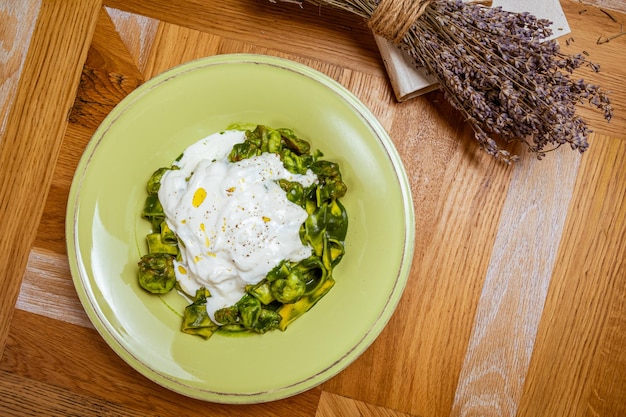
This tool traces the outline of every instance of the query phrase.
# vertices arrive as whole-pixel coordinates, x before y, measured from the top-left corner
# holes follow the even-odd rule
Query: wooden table
[[[338,11],[250,0],[151,0],[1,0],[0,5],[0,77],[2,85],[0,160],[0,257],[2,290],[0,297],[0,415],[159,416],[470,416],[626,416],[626,121],[626,35],[598,45],[596,39],[619,33],[626,15],[574,1],[561,2],[572,28],[571,41],[561,46],[568,54],[584,51],[603,68],[598,75],[584,70],[581,75],[611,91],[616,115],[609,125],[595,112],[580,108],[594,130],[590,149],[584,156],[563,148],[540,162],[525,154],[520,163],[509,167],[480,152],[468,128],[437,92],[401,104],[395,101],[372,36],[360,19]],[[272,403],[242,406],[211,404],[170,393],[133,370],[109,348],[91,325],[77,298],[69,272],[64,232],[66,202],[75,167],[93,131],[116,103],[149,78],[177,64],[205,55],[247,52],[287,57],[326,73],[357,95],[375,114],[389,132],[408,170],[415,206],[417,234],[413,264],[407,287],[392,320],[374,344],[346,370],[318,387],[294,397]],[[623,2],[605,2],[625,11]]]

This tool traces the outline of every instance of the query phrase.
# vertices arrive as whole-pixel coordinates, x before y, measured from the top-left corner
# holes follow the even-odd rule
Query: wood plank
[[[592,415],[603,416],[614,415],[618,416],[626,414],[626,395],[624,387],[626,387],[626,345],[626,280],[623,279],[615,283],[615,296],[612,300],[606,322],[606,326],[599,344],[602,347],[592,369],[588,392],[588,398],[585,411]],[[621,277],[626,276],[626,271],[622,266],[622,270],[617,272]]]
[[[43,0],[13,107],[8,117],[7,128],[0,144],[0,219],[13,219],[5,226],[0,243],[0,263],[3,267],[0,277],[3,288],[0,298],[0,354],[3,349],[20,284],[41,215],[65,128],[65,120],[75,96],[81,69],[84,62],[100,5],[99,0],[85,1],[62,1]]]
[[[50,188],[44,211],[45,215],[41,219],[34,244],[40,248],[64,254],[66,250],[64,231],[66,205],[72,178],[83,151],[95,130],[110,111],[128,94],[143,82],[143,75],[138,69],[133,58],[122,41],[104,7],[99,13],[93,37],[81,75],[78,91],[69,118],[70,122],[66,131]]]
[[[153,19],[148,17],[126,12],[112,8],[106,8],[107,11],[121,39],[133,58],[137,68],[143,73],[149,56],[159,23],[158,19]]]
[[[601,66],[599,73],[593,73],[590,68],[586,67],[581,68],[572,75],[572,79],[594,79],[593,83],[610,92],[609,96],[614,110],[613,120],[609,123],[605,121],[601,112],[585,105],[579,105],[576,110],[588,123],[592,130],[598,134],[619,137],[623,135],[623,127],[626,123],[626,90],[622,88],[610,88],[606,86],[621,86],[626,78],[626,66],[623,60],[615,59],[626,47],[626,36],[622,36],[604,44],[597,44],[598,38],[609,36],[618,32],[626,22],[626,14],[615,12],[610,13],[618,21],[615,22],[597,7],[581,5],[578,1],[565,0],[561,3],[566,14],[571,30],[569,46],[563,39],[560,43],[562,52],[569,54],[585,53],[588,60]]]
[[[626,14],[626,3],[622,0],[580,0],[580,3],[593,5],[599,7],[606,9],[620,11]]]
[[[184,415],[220,417],[230,417],[234,415],[251,415],[261,417],[274,417],[291,416],[296,409],[299,417],[315,417],[321,391],[318,387],[289,399],[254,405],[221,405],[188,398],[163,388],[142,376],[132,369],[110,349],[95,330],[73,325],[17,309],[6,345],[5,353],[0,362],[0,371],[31,380],[35,383],[53,386],[81,396],[91,397],[148,415],[180,417]]]
[[[326,392],[322,392],[318,409],[315,417],[346,417],[350,416],[369,417],[413,417],[408,414],[399,412],[393,410],[375,406],[364,402],[336,395]]]
[[[16,305],[16,308],[43,316],[85,327],[94,328],[86,314],[75,291],[70,272],[67,257],[50,251],[34,248],[31,252]]]
[[[93,37],[80,80],[79,89],[69,117],[69,121],[95,130],[115,106],[127,95],[144,82],[143,76],[137,67],[135,61],[124,44],[104,7],[99,14]]]
[[[49,187],[43,213],[38,226],[36,236],[33,244],[33,248],[54,252],[63,256],[67,256],[67,246],[65,232],[65,224],[67,201],[69,194],[69,186],[65,187],[57,186],[54,182]]]
[[[517,416],[557,415],[570,416],[596,415],[621,416],[626,414],[626,384],[622,383],[626,370],[622,345],[614,345],[625,339],[626,328],[620,326],[625,318],[626,271],[624,261],[626,257],[626,174],[626,141],[597,136],[590,151],[590,158],[583,159],[570,208],[556,265]]]
[[[455,395],[451,416],[477,415],[498,417],[515,416],[521,395],[552,273],[557,257],[557,253],[581,158],[579,154],[564,149],[541,161],[528,154],[515,166],[501,215],[490,263],[487,271],[475,321]]]
[[[106,0],[105,4],[110,7],[130,12],[227,38],[250,43],[278,51],[300,55],[366,72],[383,76],[385,72],[379,53],[371,33],[362,19],[352,14],[330,8],[318,8],[312,5],[306,5],[301,8],[297,4],[281,3],[272,3],[268,0],[255,1],[233,0],[226,2],[212,3],[201,0],[181,0],[174,3],[166,0],[157,0],[149,2],[138,0]]]
[[[74,173],[84,150],[93,133],[94,129],[69,123],[66,130],[58,159],[55,168],[44,209],[37,231],[37,235],[33,244],[37,248],[47,250],[59,254],[66,255],[65,226],[65,217],[69,192]]]
[[[152,49],[152,53],[148,56],[144,72],[147,80],[179,64],[205,56],[209,56],[217,54],[221,38],[215,35],[187,28],[186,27],[167,23],[161,23],[155,35]]]
[[[107,417],[121,417],[146,416],[138,411],[130,410],[117,404],[91,397],[77,394],[57,387],[23,378],[7,372],[0,372],[0,395],[2,399],[0,403],[0,414],[5,417],[30,416],[47,416],[52,417],[56,416]]]
[[[142,79],[142,74],[138,69],[135,60],[127,48],[123,41],[106,9],[103,7],[100,11],[85,63],[85,66],[115,74],[124,74],[131,78]]]
[[[40,6],[41,0],[5,0],[0,3],[0,20],[2,24],[0,28],[0,43],[2,50],[0,57],[0,138],[5,131],[7,117],[15,97],[24,62]]]
[[[247,42],[243,42],[235,40],[222,38],[219,43],[217,53],[222,54],[244,53],[270,55],[295,61],[308,66],[322,73],[336,81],[340,82],[347,79],[352,71],[335,64],[292,53],[287,53],[276,50],[258,46]]]

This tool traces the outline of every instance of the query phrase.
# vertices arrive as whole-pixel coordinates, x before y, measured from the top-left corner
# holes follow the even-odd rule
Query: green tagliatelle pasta
[[[300,228],[300,241],[311,248],[311,256],[298,262],[283,260],[268,273],[258,284],[246,286],[244,295],[237,303],[215,311],[215,322],[210,319],[206,307],[207,300],[211,297],[210,291],[203,287],[194,294],[187,294],[192,301],[184,311],[181,327],[182,332],[208,338],[215,333],[263,333],[276,329],[285,330],[287,326],[314,306],[334,285],[333,270],[343,257],[348,223],[347,213],[340,200],[347,192],[338,164],[324,159],[320,151],[311,152],[309,142],[297,137],[291,129],[275,129],[260,125],[245,131],[245,141],[234,145],[227,159],[233,163],[257,156],[267,152],[277,154],[287,170],[294,174],[306,174],[310,169],[317,177],[317,182],[307,187],[297,182],[281,179],[276,182],[285,192],[288,200],[304,209],[308,216]],[[175,260],[180,261],[179,243],[176,234],[168,227],[158,193],[163,175],[169,170],[178,168],[174,166],[156,170],[147,183],[148,195],[141,215],[152,224],[152,232],[147,235],[148,251],[138,262],[138,282],[146,291],[156,294],[164,294],[176,288],[181,291],[176,279]]]

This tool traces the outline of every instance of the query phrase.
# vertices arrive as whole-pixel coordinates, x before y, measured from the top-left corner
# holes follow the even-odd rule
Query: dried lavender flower
[[[587,149],[590,130],[584,120],[576,114],[576,105],[585,103],[602,111],[605,119],[610,122],[613,111],[607,94],[597,86],[570,78],[574,71],[585,64],[596,72],[600,68],[581,54],[569,55],[562,53],[556,40],[546,40],[551,35],[550,22],[527,13],[516,13],[457,0],[415,1],[423,7],[423,12],[404,34],[399,45],[417,62],[436,77],[445,96],[452,106],[462,113],[473,129],[481,147],[496,158],[509,162],[518,159],[500,146],[515,141],[522,141],[540,160],[549,151],[566,144],[582,153]],[[330,6],[348,11],[369,20],[382,0],[305,0],[312,4]]]

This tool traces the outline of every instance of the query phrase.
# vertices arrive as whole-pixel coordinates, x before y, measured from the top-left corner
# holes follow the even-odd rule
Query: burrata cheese
[[[204,286],[212,295],[207,300],[207,312],[214,322],[216,310],[235,304],[245,294],[245,285],[254,285],[264,279],[268,272],[284,260],[297,262],[309,257],[312,252],[310,247],[302,244],[299,235],[300,227],[308,215],[304,209],[288,200],[285,192],[275,181],[282,179],[300,182],[305,188],[318,180],[310,170],[304,175],[294,174],[285,169],[278,155],[270,153],[232,163],[227,158],[233,146],[245,140],[245,131],[229,130],[211,135],[189,146],[174,164],[178,169],[169,170],[163,175],[158,196],[164,210],[167,224],[177,234],[181,255],[181,262],[175,261],[176,278],[184,292],[191,295]]]

